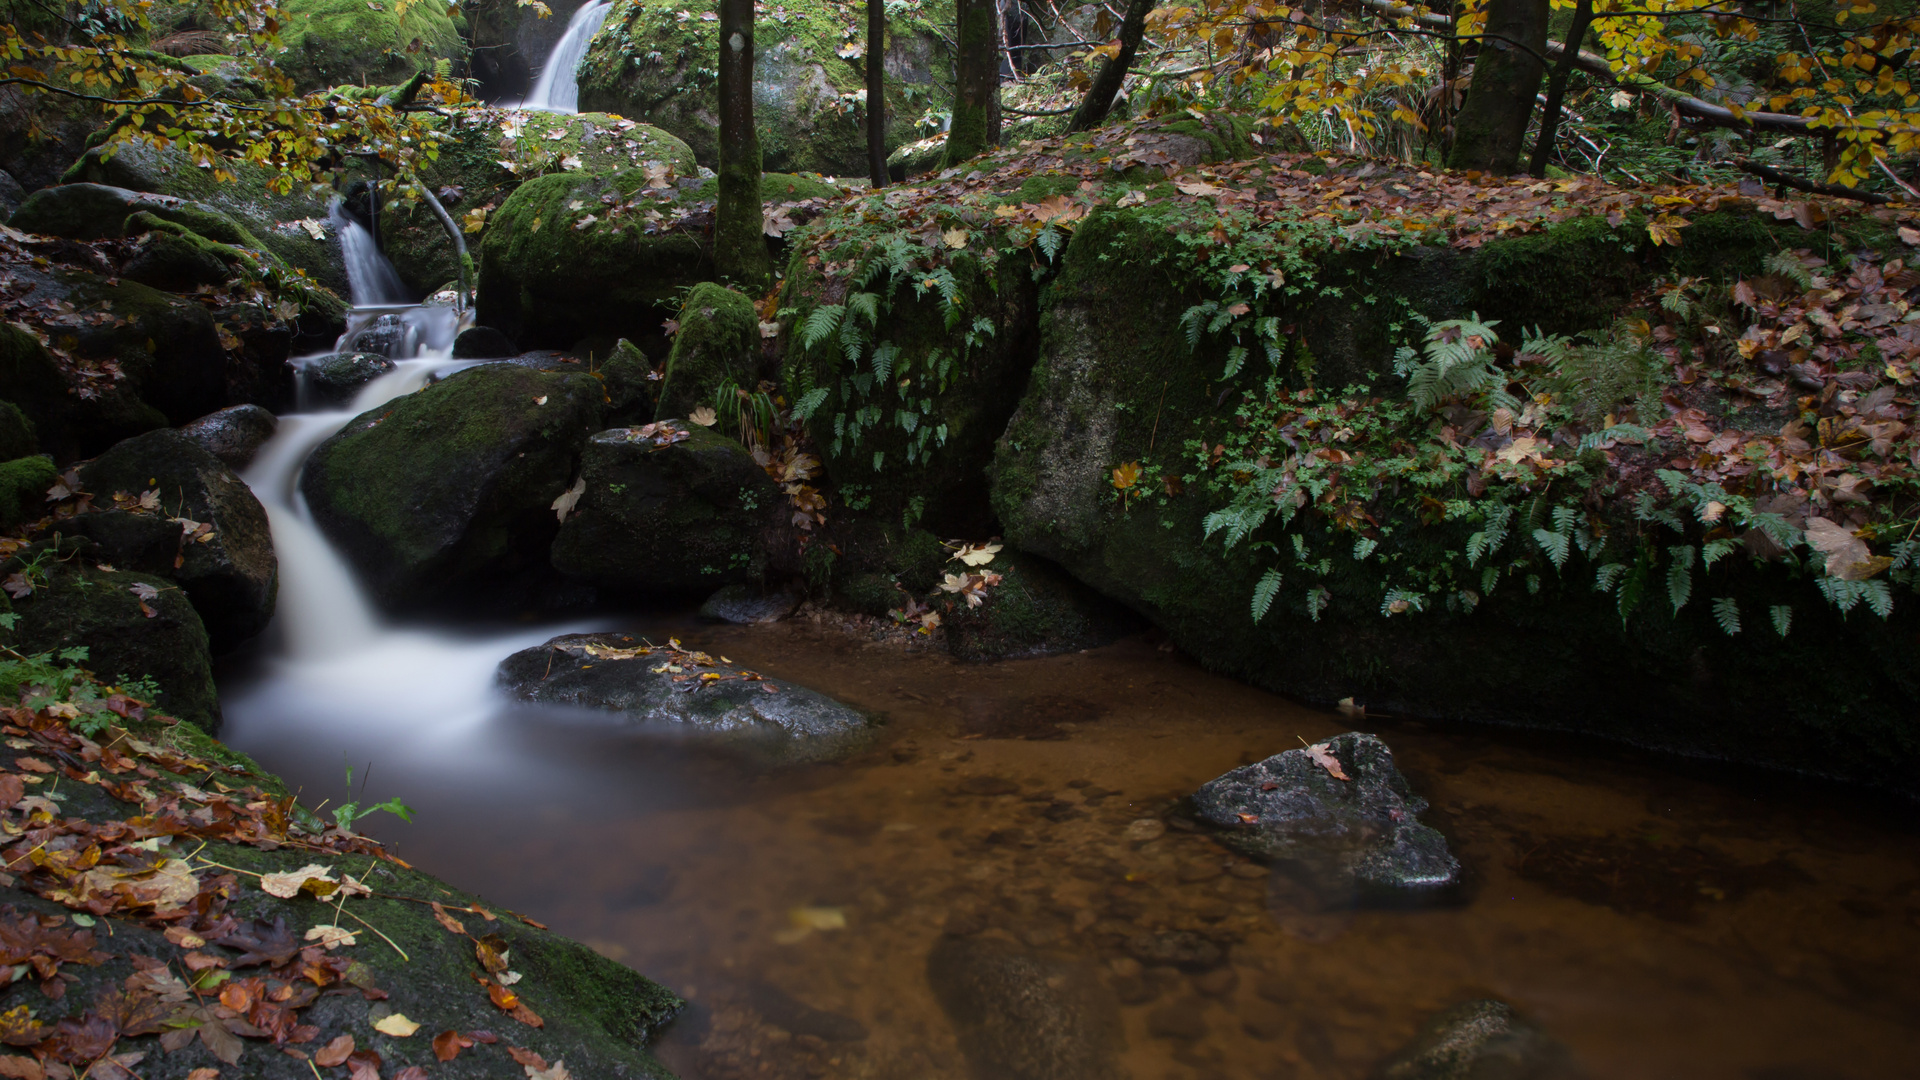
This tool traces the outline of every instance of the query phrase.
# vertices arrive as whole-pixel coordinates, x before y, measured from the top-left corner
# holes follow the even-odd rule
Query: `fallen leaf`
[[[410,1037],[419,1029],[419,1025],[400,1013],[392,1013],[373,1024],[374,1030],[393,1037],[400,1038]]]
[[[304,936],[306,941],[316,941],[330,951],[343,947],[350,947],[358,944],[354,933],[336,925],[322,924],[311,927]]]
[[[317,864],[310,864],[296,871],[262,874],[261,879],[261,888],[270,895],[285,899],[293,898],[304,890],[316,897],[328,896],[339,887],[339,882],[333,878],[331,869]]]
[[[1871,578],[1892,564],[1892,560],[1882,556],[1873,556],[1866,543],[1842,526],[1827,519],[1819,517],[1810,517],[1807,522],[1806,533],[1808,543],[1817,550],[1827,555],[1826,571],[1829,576],[1842,580],[1857,581]]]
[[[323,1067],[336,1067],[347,1061],[355,1050],[355,1038],[350,1034],[343,1034],[332,1040],[314,1054],[313,1061]]]
[[[941,234],[943,241],[948,248],[955,249],[964,249],[967,245],[970,230],[962,228],[947,229]]]
[[[1366,714],[1365,708],[1356,704],[1353,697],[1342,698],[1338,703],[1337,709],[1342,715],[1351,718],[1364,718]]]
[[[435,1037],[431,1043],[437,1059],[442,1062],[454,1060],[462,1050],[474,1046],[474,1040],[454,1030],[448,1030]]]
[[[1345,781],[1352,779],[1343,771],[1340,761],[1330,752],[1330,745],[1326,743],[1308,745],[1304,750],[1314,762],[1334,778]]]
[[[381,1080],[379,1068],[383,1062],[378,1054],[370,1050],[359,1050],[348,1058],[349,1080]]]
[[[692,423],[705,427],[712,427],[717,422],[717,413],[709,406],[702,405],[691,410],[688,418]]]
[[[555,510],[559,521],[563,524],[583,495],[587,486],[583,476],[553,501],[550,508]],[[463,928],[455,932],[465,932]],[[443,919],[443,926],[447,922]]]

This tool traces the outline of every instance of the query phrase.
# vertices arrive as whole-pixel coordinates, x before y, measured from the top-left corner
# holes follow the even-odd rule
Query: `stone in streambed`
[[[83,489],[95,493],[97,511],[74,518],[67,530],[91,538],[101,545],[101,558],[123,569],[169,577],[183,589],[202,619],[213,650],[222,653],[258,634],[273,616],[277,592],[277,561],[264,508],[233,470],[185,433],[161,429],[123,441],[79,470]],[[157,506],[114,509],[109,497],[121,491],[134,498],[149,490],[158,491]]]
[[[1432,1018],[1408,1044],[1372,1072],[1373,1080],[1569,1080],[1580,1075],[1564,1046],[1506,1004],[1496,1000],[1480,1000],[1459,1005]]]
[[[396,362],[377,352],[352,351],[328,354],[308,359],[302,365],[302,380],[308,405],[315,408],[338,407],[350,403],[361,388],[378,378],[395,370]]]
[[[613,590],[691,590],[762,579],[769,552],[779,549],[786,502],[776,483],[741,444],[699,426],[679,425],[686,437],[663,445],[664,436],[645,427],[613,429],[592,435],[582,457],[579,498],[552,545],[552,566],[562,574]]]
[[[752,584],[740,583],[724,587],[708,598],[698,613],[703,617],[717,621],[742,625],[775,622],[790,616],[805,599],[804,593],[792,582],[771,590]]]
[[[1221,842],[1256,859],[1285,867],[1328,903],[1402,903],[1444,899],[1461,883],[1462,869],[1441,834],[1417,820],[1428,804],[1412,792],[1386,745],[1372,734],[1346,733],[1320,744],[1349,779],[1338,779],[1307,749],[1290,750],[1225,774],[1202,786],[1192,797],[1197,819],[1215,827]]]
[[[956,600],[947,603],[943,618],[949,651],[958,659],[981,660],[1048,656],[1110,644],[1142,626],[1141,621],[1124,607],[1094,592],[1045,559],[1004,550],[981,569],[1001,576],[1001,582],[986,590],[984,602],[976,606]]]
[[[756,675],[719,658],[659,647],[648,650],[632,635],[582,634],[557,637],[542,645],[513,654],[499,665],[495,680],[509,694],[524,701],[614,712],[637,724],[660,728],[776,763],[797,763],[837,758],[864,746],[873,731],[866,715],[807,688]]]
[[[979,1080],[1105,1080],[1117,1074],[1116,1056],[1123,1043],[1116,1001],[1098,974],[1084,963],[1036,952],[1011,942],[984,936],[945,936],[936,945],[928,957],[927,975],[935,996],[952,1022],[973,1076]]]
[[[756,982],[745,987],[745,999],[767,1022],[796,1036],[809,1036],[833,1043],[863,1042],[868,1036],[868,1028],[857,1019],[810,1006],[768,982]]]
[[[504,333],[491,327],[483,326],[472,326],[460,332],[453,342],[451,356],[456,359],[496,359],[509,358],[519,355],[520,351]]]
[[[258,405],[249,404],[230,407],[210,414],[181,427],[179,432],[197,444],[237,472],[251,464],[258,451],[276,432],[278,422],[273,413]]]

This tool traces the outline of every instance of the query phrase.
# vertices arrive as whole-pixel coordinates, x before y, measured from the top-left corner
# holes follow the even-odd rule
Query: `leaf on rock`
[[[380,1068],[383,1063],[380,1055],[370,1050],[358,1050],[347,1059],[349,1071],[349,1080],[381,1080]]]
[[[51,1028],[33,1018],[27,1006],[21,1005],[0,1014],[0,1041],[12,1046],[27,1047],[40,1042],[48,1036]]]
[[[400,1013],[392,1013],[373,1024],[374,1030],[396,1038],[410,1037],[419,1029],[419,1025]]]
[[[434,917],[448,932],[464,935],[468,932],[462,923],[448,914],[441,902],[435,901],[431,904]]]
[[[489,934],[475,940],[475,950],[477,958],[487,973],[496,975],[508,969],[508,950],[503,939],[498,934]]]
[[[1322,768],[1332,777],[1344,781],[1352,780],[1344,771],[1338,758],[1331,753],[1329,743],[1307,745],[1305,750],[1314,763]]]
[[[705,427],[711,427],[717,422],[717,415],[714,409],[708,406],[702,405],[691,410],[688,418],[692,423]]]
[[[572,513],[587,487],[583,476],[552,502],[550,508],[555,510],[559,521],[563,524],[570,513]]]
[[[330,924],[320,924],[310,928],[305,935],[306,941],[316,941],[330,951],[343,947],[350,947],[357,944],[357,939],[353,933],[339,926]]]
[[[233,967],[242,967],[258,964],[282,965],[300,951],[301,945],[288,928],[284,916],[277,916],[272,923],[258,919],[228,935],[217,940],[217,944],[241,950],[244,954],[232,962]]]
[[[40,1062],[32,1058],[9,1055],[0,1055],[0,1077],[9,1080],[45,1080],[46,1074]]]
[[[1827,556],[1826,572],[1831,577],[1849,581],[1865,580],[1874,576],[1892,564],[1892,559],[1873,556],[1866,543],[1843,526],[1822,517],[1808,517],[1805,535],[1810,545]]]
[[[321,1066],[330,1068],[341,1065],[353,1054],[355,1047],[355,1038],[350,1034],[343,1034],[332,1040],[314,1054],[313,1061]]]
[[[454,1030],[448,1030],[435,1037],[431,1043],[437,1059],[442,1062],[454,1060],[462,1050],[474,1046],[474,1040]]]

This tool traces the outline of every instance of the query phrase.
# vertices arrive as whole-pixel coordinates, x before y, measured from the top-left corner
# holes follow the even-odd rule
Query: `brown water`
[[[1767,1080],[1920,1076],[1920,841],[1881,812],[1803,790],[1783,795],[1723,785],[1629,757],[1527,746],[1523,740],[1318,712],[1205,672],[1194,662],[1137,639],[1087,654],[979,666],[855,639],[801,622],[762,628],[678,628],[683,640],[886,715],[877,746],[845,764],[765,775],[635,738],[613,726],[561,726],[503,715],[432,750],[382,755],[377,731],[244,727],[234,741],[313,791],[337,784],[336,753],[378,759],[375,798],[398,792],[421,811],[414,825],[377,828],[414,864],[574,936],[674,988],[696,1004],[659,1050],[684,1077],[966,1078],[954,1028],[929,987],[928,954],[946,934],[968,935],[1082,965],[1123,1002],[1117,1075],[1142,1080],[1362,1077],[1438,1009],[1488,995],[1510,1002],[1566,1044],[1591,1077]],[[1381,734],[1473,877],[1467,901],[1443,910],[1330,912],[1302,909],[1285,885],[1205,837],[1176,827],[1147,842],[1131,840],[1186,793],[1227,769],[1357,726]],[[1224,947],[1226,963],[1201,974],[1140,965],[1128,942],[1184,929]],[[477,739],[495,755],[483,767],[464,764]]]

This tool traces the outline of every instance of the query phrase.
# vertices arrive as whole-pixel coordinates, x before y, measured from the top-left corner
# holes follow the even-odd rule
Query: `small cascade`
[[[395,269],[380,251],[375,236],[344,209],[337,198],[329,208],[330,221],[339,238],[353,303],[357,306],[411,304],[412,298]]]
[[[520,107],[527,110],[561,113],[578,112],[578,88],[577,69],[591,40],[601,27],[611,8],[611,0],[593,0],[580,8],[571,18],[565,32],[542,68],[532,91]]]

